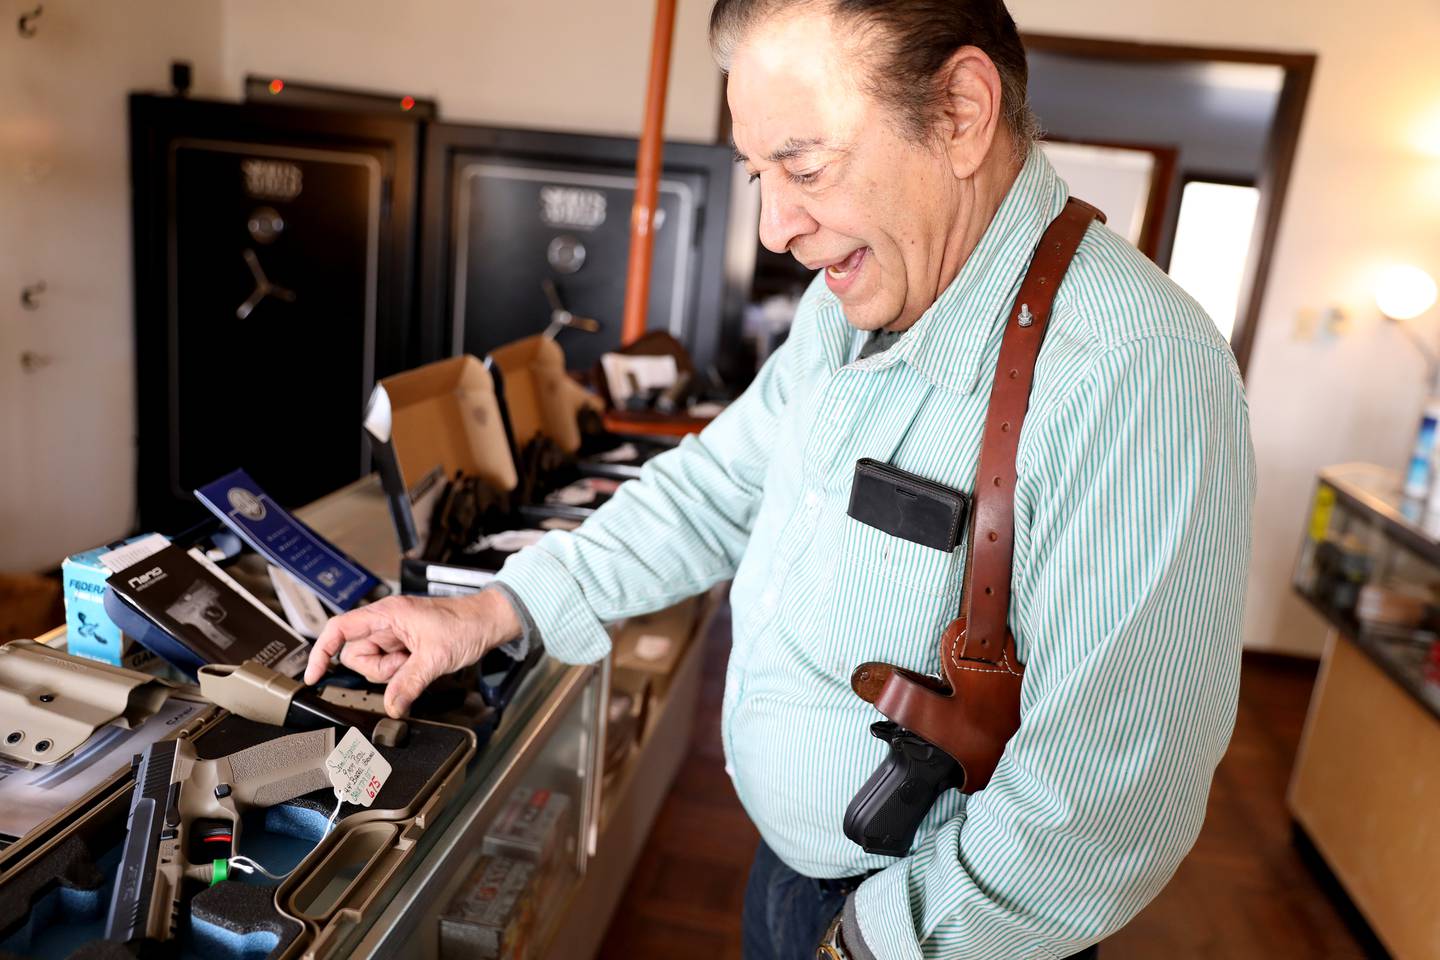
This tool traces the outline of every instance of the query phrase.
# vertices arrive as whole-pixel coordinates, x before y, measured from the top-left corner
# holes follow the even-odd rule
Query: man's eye
[[[759,173],[752,172],[748,174],[748,182],[752,184],[758,181],[759,177],[760,177]]]
[[[805,185],[814,182],[820,175],[825,168],[821,167],[813,171],[805,173],[792,173],[787,170],[787,176],[790,181],[798,185]]]

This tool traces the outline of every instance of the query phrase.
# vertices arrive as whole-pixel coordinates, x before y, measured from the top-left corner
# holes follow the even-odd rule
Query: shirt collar
[[[1064,207],[1069,191],[1037,145],[1033,145],[1023,166],[977,247],[952,282],[898,343],[885,351],[856,364],[864,369],[879,369],[904,360],[935,384],[963,393],[972,393],[979,384],[981,363],[996,331],[1000,329],[1011,307],[1020,282],[1045,229]]]

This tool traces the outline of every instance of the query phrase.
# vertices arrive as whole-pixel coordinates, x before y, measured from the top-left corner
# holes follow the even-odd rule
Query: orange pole
[[[676,0],[657,0],[644,118],[637,159],[636,189],[631,218],[631,236],[621,337],[622,346],[639,339],[646,331],[653,248],[653,229],[663,146],[663,128]]]

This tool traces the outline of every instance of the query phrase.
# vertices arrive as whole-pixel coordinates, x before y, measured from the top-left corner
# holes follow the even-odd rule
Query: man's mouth
[[[861,265],[868,248],[862,247],[853,252],[843,259],[826,267],[826,271],[828,276],[837,280],[842,280],[846,278]]]

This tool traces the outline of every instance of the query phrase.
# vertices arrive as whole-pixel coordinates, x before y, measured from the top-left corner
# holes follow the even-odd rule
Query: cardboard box
[[[612,667],[604,746],[603,771],[607,778],[624,766],[633,749],[644,742],[648,720],[650,702],[655,684],[652,674],[618,667]]]
[[[691,639],[700,607],[700,597],[692,597],[668,608],[654,613],[627,619],[618,629],[613,641],[613,662],[617,668],[639,671],[655,676],[659,681],[668,678],[673,672]]]
[[[555,341],[537,334],[494,349],[489,356],[502,373],[504,394],[517,449],[523,449],[537,434],[548,437],[562,451],[572,454],[579,450],[581,443],[579,415],[586,408],[603,413],[604,402],[567,376],[563,350]]]
[[[487,832],[482,847],[484,853],[521,860],[542,868],[547,866],[560,846],[570,802],[569,796],[546,789],[521,786],[515,789]]]
[[[508,960],[526,955],[533,921],[533,905],[529,889],[534,867],[527,863],[501,856],[482,856],[475,869],[440,918],[440,956],[446,960],[475,957],[481,960]]]
[[[122,547],[144,540],[151,535],[146,534],[99,547],[64,558],[61,565],[66,622],[67,652],[115,665],[122,665],[128,641],[103,608],[106,580],[113,571],[100,562],[100,557]]]
[[[374,389],[385,393],[391,414],[391,439],[402,476],[412,485],[439,465],[450,478],[458,471],[481,478],[500,492],[513,490],[519,482],[491,376],[481,361],[472,356],[461,356],[429,364],[382,380]]]

